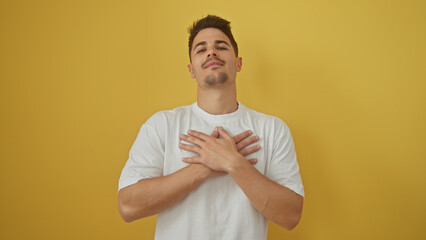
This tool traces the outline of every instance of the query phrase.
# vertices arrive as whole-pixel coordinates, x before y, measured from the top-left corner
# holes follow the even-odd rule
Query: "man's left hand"
[[[227,172],[236,165],[234,164],[245,163],[246,161],[243,155],[239,153],[233,138],[221,127],[218,127],[219,137],[221,138],[216,138],[194,130],[189,130],[187,135],[182,134],[179,138],[195,145],[191,145],[180,143],[179,148],[199,154],[200,156],[184,158],[182,160],[187,163],[200,163],[214,170]]]

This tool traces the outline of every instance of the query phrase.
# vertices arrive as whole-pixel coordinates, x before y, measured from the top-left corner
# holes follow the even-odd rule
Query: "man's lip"
[[[207,68],[211,66],[217,65],[222,66],[223,64],[217,61],[212,61],[206,65],[205,68]]]

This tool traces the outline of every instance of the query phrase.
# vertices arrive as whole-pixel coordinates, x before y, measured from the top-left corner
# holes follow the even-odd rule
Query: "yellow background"
[[[419,1],[204,1],[10,1],[0,0],[0,104],[1,110],[0,239],[154,239],[155,216],[128,224],[121,220],[117,208],[117,186],[120,173],[141,124],[155,112],[195,102],[196,84],[187,71],[188,57],[186,28],[195,20],[212,12],[230,20],[243,58],[243,71],[237,76],[239,100],[246,106],[282,118],[292,129],[306,194],[303,216],[296,229],[290,232],[270,223],[268,239],[330,240],[335,239],[426,239],[426,233],[426,93],[426,1]]]

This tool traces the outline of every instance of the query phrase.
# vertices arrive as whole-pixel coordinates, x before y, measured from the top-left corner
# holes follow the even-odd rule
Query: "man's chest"
[[[267,164],[266,161],[269,157],[270,153],[270,144],[263,128],[252,123],[248,122],[232,121],[214,124],[198,119],[190,119],[186,121],[181,121],[168,127],[167,135],[165,141],[163,175],[167,175],[177,171],[189,164],[183,163],[181,158],[198,156],[198,154],[178,148],[180,143],[190,144],[179,139],[180,134],[187,134],[188,130],[195,130],[208,135],[212,134],[216,126],[222,126],[229,135],[234,136],[239,134],[247,130],[253,131],[253,135],[258,135],[260,139],[255,144],[259,144],[261,148],[259,151],[246,156],[246,159],[258,158],[258,162],[254,165],[261,173],[265,173],[265,168]],[[247,147],[253,146],[251,145]]]

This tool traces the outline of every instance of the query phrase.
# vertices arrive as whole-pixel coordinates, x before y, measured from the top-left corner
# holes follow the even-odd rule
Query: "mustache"
[[[214,60],[219,62],[223,64],[227,63],[225,61],[220,59],[216,57],[212,57],[212,58],[207,59],[201,66],[204,68],[207,63],[209,63],[209,62]]]

